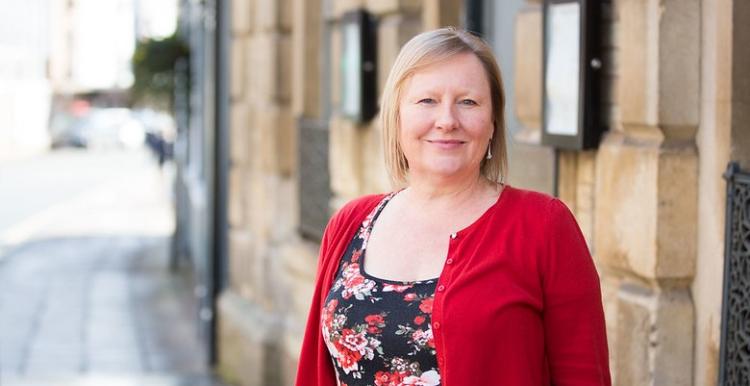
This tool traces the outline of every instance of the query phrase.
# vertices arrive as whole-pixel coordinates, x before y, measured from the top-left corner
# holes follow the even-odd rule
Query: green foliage
[[[132,89],[132,95],[134,104],[171,107],[175,85],[175,63],[182,58],[188,59],[190,49],[174,34],[164,39],[145,39],[137,42],[132,62],[135,80]]]

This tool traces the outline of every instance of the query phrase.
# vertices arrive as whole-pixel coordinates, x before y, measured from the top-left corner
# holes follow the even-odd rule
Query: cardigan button
[[[453,259],[452,258],[448,258],[446,261],[446,265],[447,264],[449,265],[453,263]]]
[[[440,329],[441,325],[440,322],[434,322],[433,324],[433,328],[436,329]]]
[[[437,290],[440,292],[444,291],[445,290],[445,286],[443,285],[439,285],[441,286],[438,286]]]
[[[451,239],[456,239],[457,237],[457,233],[452,233],[450,236]]]

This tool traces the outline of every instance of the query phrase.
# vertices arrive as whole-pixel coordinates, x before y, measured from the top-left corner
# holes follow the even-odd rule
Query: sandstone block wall
[[[729,159],[747,159],[747,123],[738,109],[746,103],[736,86],[750,77],[736,66],[737,41],[749,41],[742,30],[731,27],[741,4],[728,0],[613,0],[606,35],[610,92],[605,103],[611,125],[597,150],[558,152],[558,194],[574,212],[595,257],[601,278],[615,385],[715,385],[718,361],[723,245],[723,172]],[[363,7],[377,17],[377,75],[380,89],[402,44],[422,30],[445,25],[459,25],[464,2],[440,0],[232,0],[231,117],[231,166],[229,182],[230,286],[220,300],[220,371],[227,379],[241,385],[292,385],[317,263],[317,242],[298,235],[297,118],[325,119],[329,129],[329,165],[332,191],[331,212],[361,194],[391,190],[383,165],[380,128],[376,122],[355,123],[337,114],[340,85],[338,66],[341,56],[339,20],[348,11]],[[539,127],[541,120],[540,88],[541,13],[538,1],[527,1],[528,6],[516,16],[516,34],[523,34],[523,44],[517,44],[515,61],[516,113],[525,127]],[[538,140],[531,131],[524,143],[532,147]]]
[[[231,2],[232,30],[230,76],[231,89],[230,124],[229,218],[229,287],[221,296],[219,303],[219,371],[230,382],[245,385],[265,385],[284,384],[285,375],[280,366],[283,356],[284,316],[289,307],[289,290],[278,284],[284,276],[284,266],[278,256],[278,248],[295,234],[294,179],[296,139],[292,109],[292,1],[235,0]]]
[[[737,18],[737,4],[730,1],[688,1],[612,0],[613,11],[607,46],[612,48],[609,84],[612,101],[609,111],[610,128],[597,151],[575,152],[564,151],[558,154],[558,194],[573,209],[595,257],[601,277],[610,346],[612,371],[616,385],[681,384],[716,385],[722,280],[724,184],[721,175],[729,159],[744,159],[730,147],[745,148],[732,138],[732,107],[741,104],[730,96],[733,85],[747,76],[731,69],[733,42],[745,36],[730,27],[732,18]],[[526,123],[541,120],[541,110],[526,90],[517,101],[520,116]],[[532,55],[519,50],[516,62],[526,63],[515,81],[533,88]],[[517,23],[535,24],[534,16],[526,14],[518,16]]]

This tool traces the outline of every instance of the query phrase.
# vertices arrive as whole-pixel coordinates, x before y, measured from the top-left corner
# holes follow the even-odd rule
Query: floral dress
[[[441,384],[431,323],[432,306],[437,279],[409,282],[404,282],[381,279],[368,275],[364,270],[365,249],[375,220],[395,193],[386,196],[366,218],[341,259],[337,274],[323,307],[321,314],[322,333],[332,359],[340,386],[388,386],[413,385],[436,386]]]

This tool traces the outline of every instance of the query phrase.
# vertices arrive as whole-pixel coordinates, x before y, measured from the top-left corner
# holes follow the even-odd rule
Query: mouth
[[[427,140],[428,143],[438,144],[445,145],[458,145],[466,143],[466,141],[456,140]]]
[[[440,140],[425,140],[430,144],[434,145],[441,149],[448,150],[455,149],[461,146],[467,142],[465,141],[449,139],[442,139]]]

